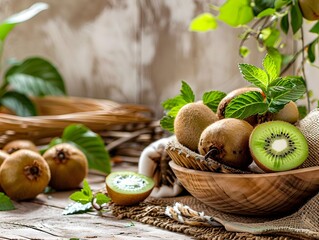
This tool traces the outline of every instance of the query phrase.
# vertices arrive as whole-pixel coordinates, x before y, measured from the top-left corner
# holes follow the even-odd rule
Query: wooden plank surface
[[[114,217],[111,213],[107,213],[100,217],[96,212],[72,215],[63,215],[62,213],[65,207],[72,202],[68,197],[75,191],[67,191],[65,192],[58,192],[46,194],[40,194],[36,199],[26,202],[13,202],[17,210],[9,211],[4,211],[0,213],[0,239],[67,239],[71,238],[86,239],[172,239],[176,240],[181,239],[193,239],[182,234],[172,232],[148,225],[126,219],[121,220]],[[101,189],[105,187],[104,176],[95,175],[91,173],[87,179],[93,191]],[[121,165],[113,168],[113,171],[118,170],[136,170],[137,165]]]

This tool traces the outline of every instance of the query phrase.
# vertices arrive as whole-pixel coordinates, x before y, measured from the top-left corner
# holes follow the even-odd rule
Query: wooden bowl
[[[219,211],[236,214],[260,216],[261,215],[269,215],[286,214],[296,210],[319,191],[319,166],[300,169],[276,173],[254,174],[233,174],[210,172],[186,168],[176,164],[173,160],[169,164],[176,176],[188,192],[203,203]]]

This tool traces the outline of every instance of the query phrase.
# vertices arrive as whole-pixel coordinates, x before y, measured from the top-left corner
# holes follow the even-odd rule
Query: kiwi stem
[[[209,158],[216,159],[216,157],[219,153],[220,155],[220,150],[216,147],[212,147],[207,153],[205,156],[205,160],[207,160]]]

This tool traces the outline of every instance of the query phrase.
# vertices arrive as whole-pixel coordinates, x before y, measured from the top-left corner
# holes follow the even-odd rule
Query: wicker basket
[[[71,124],[76,123],[84,125],[93,131],[98,133],[102,136],[109,151],[113,151],[116,156],[115,150],[121,146],[127,153],[129,149],[125,143],[133,144],[131,140],[134,140],[134,144],[139,146],[132,148],[136,153],[132,155],[138,156],[140,152],[145,146],[161,137],[161,133],[157,122],[153,121],[153,114],[152,110],[145,106],[134,104],[120,104],[113,101],[76,97],[65,97],[50,96],[46,97],[33,99],[39,112],[39,116],[26,117],[22,117],[11,114],[6,111],[0,114],[0,147],[3,147],[7,142],[17,139],[29,139],[38,145],[47,144],[53,137],[60,137],[65,127]]]
[[[166,149],[167,152],[171,158],[177,165],[190,169],[205,171],[217,172],[226,173],[253,173],[249,171],[244,171],[227,166],[212,159],[205,159],[205,157],[199,154],[192,151],[181,144],[177,140],[175,136],[171,141],[167,144]]]

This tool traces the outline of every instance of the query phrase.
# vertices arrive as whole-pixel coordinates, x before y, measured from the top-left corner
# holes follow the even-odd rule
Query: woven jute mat
[[[112,208],[113,215],[121,219],[128,218],[139,222],[156,226],[170,231],[182,233],[193,237],[197,239],[205,239],[220,240],[224,239],[233,240],[243,239],[256,240],[267,240],[314,239],[319,239],[319,193],[311,199],[302,207],[297,211],[289,215],[273,218],[261,218],[241,216],[230,214],[220,212],[203,204],[190,195],[173,198],[166,198],[158,199],[150,198],[136,206],[125,206],[113,205]]]

